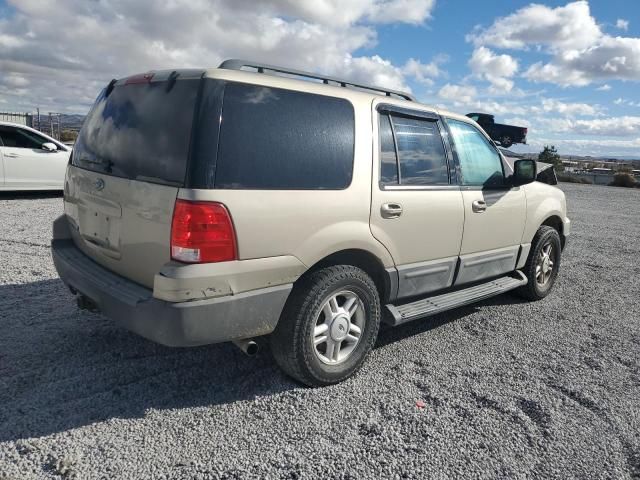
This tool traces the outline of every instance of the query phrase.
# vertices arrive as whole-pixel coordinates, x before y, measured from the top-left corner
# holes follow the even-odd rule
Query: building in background
[[[0,112],[0,121],[9,122],[22,125],[33,127],[33,115],[29,113],[7,112]]]

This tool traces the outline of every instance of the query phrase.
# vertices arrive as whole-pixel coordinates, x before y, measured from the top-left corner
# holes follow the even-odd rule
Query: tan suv
[[[235,59],[210,70],[159,71],[112,81],[99,95],[82,128],[66,173],[63,215],[55,221],[51,252],[59,275],[77,297],[79,307],[102,312],[139,335],[169,346],[187,346],[233,341],[247,352],[256,351],[255,337],[270,334],[272,354],[285,372],[308,385],[327,385],[346,379],[358,369],[375,342],[381,320],[395,326],[513,289],[533,300],[547,296],[558,274],[561,252],[570,228],[563,192],[536,180],[536,162],[521,159],[511,167],[485,133],[469,118],[419,104],[408,94]]]

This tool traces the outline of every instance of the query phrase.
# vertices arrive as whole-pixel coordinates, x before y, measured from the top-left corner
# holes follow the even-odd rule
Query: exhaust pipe
[[[258,344],[254,340],[250,339],[240,339],[231,341],[241,350],[248,356],[253,356],[257,354],[259,349]]]

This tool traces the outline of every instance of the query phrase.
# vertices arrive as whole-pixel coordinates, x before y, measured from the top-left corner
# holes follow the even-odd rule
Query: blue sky
[[[27,111],[40,107],[41,111],[86,112],[96,94],[111,78],[156,68],[212,66],[229,57],[250,58],[412,91],[420,101],[459,112],[482,111],[495,114],[497,119],[529,127],[530,146],[517,147],[522,151],[537,151],[546,143],[556,144],[561,153],[640,156],[640,2],[634,0],[546,1],[380,0],[174,0],[170,1],[147,0],[0,0],[0,110]]]

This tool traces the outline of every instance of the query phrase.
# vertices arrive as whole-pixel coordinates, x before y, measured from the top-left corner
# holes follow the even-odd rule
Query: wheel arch
[[[384,303],[394,294],[394,290],[397,290],[397,271],[393,268],[385,268],[381,259],[369,251],[358,248],[350,248],[333,252],[310,266],[307,270],[300,278],[304,277],[311,273],[324,268],[337,265],[351,265],[360,268],[370,276],[374,282],[378,290],[381,302]]]
[[[552,214],[543,221],[540,226],[549,226],[555,229],[559,233],[561,243],[561,247],[564,248],[565,243],[564,228],[564,224],[560,216],[555,214]]]

